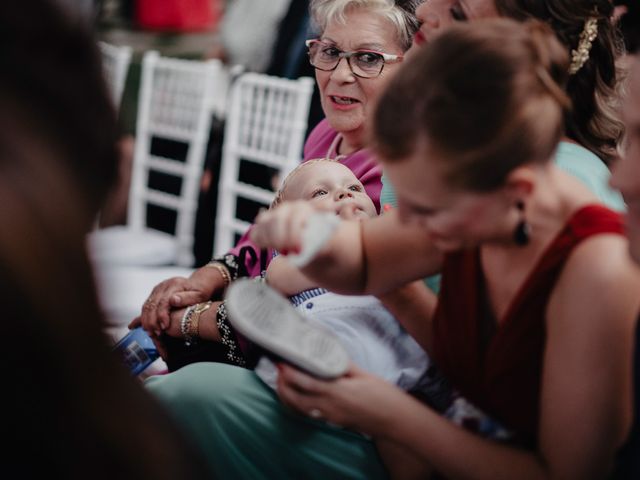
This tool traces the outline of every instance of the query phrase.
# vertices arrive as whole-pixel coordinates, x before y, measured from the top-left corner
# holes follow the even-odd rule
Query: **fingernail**
[[[179,302],[181,301],[181,297],[177,295],[174,295],[173,300],[175,302]]]
[[[383,209],[384,212],[387,212],[393,209],[393,206],[390,204],[384,204]]]

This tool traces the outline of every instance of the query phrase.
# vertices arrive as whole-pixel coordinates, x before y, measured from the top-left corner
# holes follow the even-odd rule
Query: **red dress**
[[[623,234],[623,223],[620,215],[602,206],[590,205],[577,211],[547,249],[514,298],[501,325],[497,324],[488,302],[478,249],[457,252],[446,256],[443,269],[441,289],[434,322],[433,360],[455,388],[468,400],[507,427],[516,431],[520,440],[531,445],[536,443],[538,430],[540,392],[544,349],[546,338],[545,314],[552,291],[572,250],[583,240],[597,234]]]

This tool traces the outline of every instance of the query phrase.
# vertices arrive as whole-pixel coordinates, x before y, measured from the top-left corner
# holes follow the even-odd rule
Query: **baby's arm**
[[[269,284],[285,296],[290,296],[309,289],[319,286],[307,277],[296,267],[289,262],[285,256],[280,255],[273,259],[267,268],[266,275],[266,279]]]

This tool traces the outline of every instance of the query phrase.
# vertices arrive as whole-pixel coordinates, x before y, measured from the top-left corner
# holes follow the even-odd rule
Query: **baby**
[[[288,261],[286,255],[278,255],[269,265],[266,275],[267,282],[274,288],[289,297],[294,306],[310,320],[329,328],[339,339],[356,365],[414,394],[441,412],[454,423],[467,426],[485,437],[500,441],[511,439],[514,435],[498,421],[488,416],[450,387],[431,362],[424,351],[385,308],[377,298],[372,296],[342,296],[319,288]],[[284,201],[303,200],[311,202],[319,209],[333,212],[346,220],[370,218],[376,215],[375,207],[358,180],[348,168],[337,162],[329,160],[311,160],[296,168],[285,180],[272,206]],[[255,371],[265,383],[275,388],[278,372],[270,360],[262,358]],[[273,227],[281,235],[289,235],[287,219],[282,219],[283,223]]]
[[[271,262],[266,273],[266,280],[268,284],[290,299],[294,307],[304,314],[310,322],[320,324],[332,331],[338,338],[356,365],[391,382],[406,390],[418,389],[427,381],[426,372],[430,363],[425,352],[374,296],[346,296],[335,294],[319,288],[288,260],[285,255],[278,255]],[[311,202],[319,209],[332,212],[346,220],[370,218],[377,214],[373,202],[367,195],[362,184],[348,168],[338,162],[324,159],[306,161],[288,175],[274,201],[274,206],[283,201],[304,200]],[[256,372],[265,383],[275,388],[278,369],[264,356],[256,368]],[[283,235],[287,227],[283,224]]]

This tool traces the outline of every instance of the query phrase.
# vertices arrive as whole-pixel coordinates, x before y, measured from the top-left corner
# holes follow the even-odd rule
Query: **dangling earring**
[[[521,217],[517,225],[513,234],[513,238],[516,245],[520,246],[524,246],[528,244],[530,240],[531,231],[531,227],[526,221],[524,214],[524,203],[521,199],[516,203],[516,207],[519,212]]]

